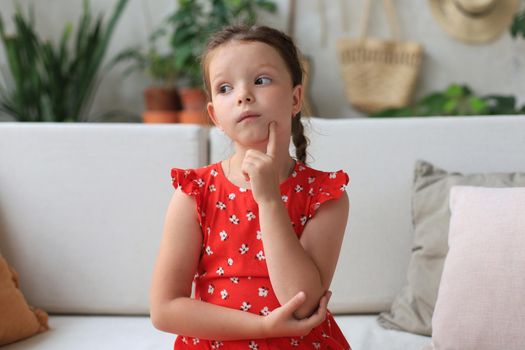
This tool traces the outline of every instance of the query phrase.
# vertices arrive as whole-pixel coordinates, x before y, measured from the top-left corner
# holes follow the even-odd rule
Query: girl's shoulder
[[[340,198],[345,192],[350,179],[346,171],[341,169],[332,171],[317,169],[300,162],[297,167],[297,175],[299,187],[296,187],[296,191],[302,190],[304,188],[311,198],[309,212],[309,217],[312,217],[323,203],[330,200],[334,200]]]
[[[171,168],[170,172],[173,186],[175,189],[181,187],[182,190],[188,194],[192,195],[196,195],[200,193],[202,188],[209,182],[210,177],[214,177],[217,176],[216,163],[214,164],[210,164],[202,167],[196,168],[176,168],[178,167]]]
[[[325,184],[326,185],[332,185],[336,184],[341,185],[347,185],[349,181],[350,177],[346,171],[342,169],[336,170],[323,170],[315,168],[304,163],[299,161],[296,168],[297,176],[300,178],[306,178],[309,183],[316,183],[319,185]]]

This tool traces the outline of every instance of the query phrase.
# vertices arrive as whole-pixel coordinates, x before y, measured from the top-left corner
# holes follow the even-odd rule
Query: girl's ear
[[[213,104],[212,102],[208,102],[207,105],[207,111],[209,116],[214,124],[221,130],[222,130],[222,128],[218,122],[218,121],[216,117],[214,109]]]
[[[303,98],[303,87],[300,83],[293,88],[293,94],[292,99],[293,97],[292,106],[292,115],[294,116],[301,111]]]

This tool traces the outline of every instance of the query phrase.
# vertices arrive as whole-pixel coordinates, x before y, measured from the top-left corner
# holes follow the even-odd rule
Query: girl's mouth
[[[238,123],[248,120],[251,120],[261,116],[259,114],[251,113],[242,113],[238,121]]]

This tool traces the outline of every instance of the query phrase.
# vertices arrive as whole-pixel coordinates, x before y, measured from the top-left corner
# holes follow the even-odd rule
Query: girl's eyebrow
[[[263,69],[270,68],[271,70],[278,71],[278,69],[273,65],[269,63],[265,64],[261,64],[263,65],[259,66],[259,69]]]
[[[220,81],[224,80],[223,77],[224,76],[220,73],[212,77],[212,79],[210,81],[211,85],[213,85],[217,82],[215,81]]]

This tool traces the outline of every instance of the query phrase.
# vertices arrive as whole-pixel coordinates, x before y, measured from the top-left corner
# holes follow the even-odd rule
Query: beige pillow
[[[430,163],[419,159],[415,165],[414,181],[412,192],[412,217],[414,233],[414,240],[407,275],[408,283],[393,302],[390,312],[381,313],[378,319],[379,324],[385,328],[401,330],[429,336],[432,332],[431,322],[438,291],[443,265],[448,249],[447,240],[450,214],[448,205],[450,188],[455,185],[462,185],[496,187],[525,187],[525,165],[522,173],[499,173],[463,174],[456,172],[450,173],[434,166]]]
[[[5,259],[0,254],[0,346],[14,342],[44,331],[48,329],[48,315],[42,310],[33,308],[27,304],[23,295],[18,286],[18,277],[15,271],[10,267]]]
[[[433,332],[431,348],[437,350],[491,350],[495,349],[516,350],[525,350],[525,188],[490,188],[459,186],[453,186],[450,195],[450,205],[451,215],[449,235],[449,251],[445,261],[434,314],[432,320]]]

